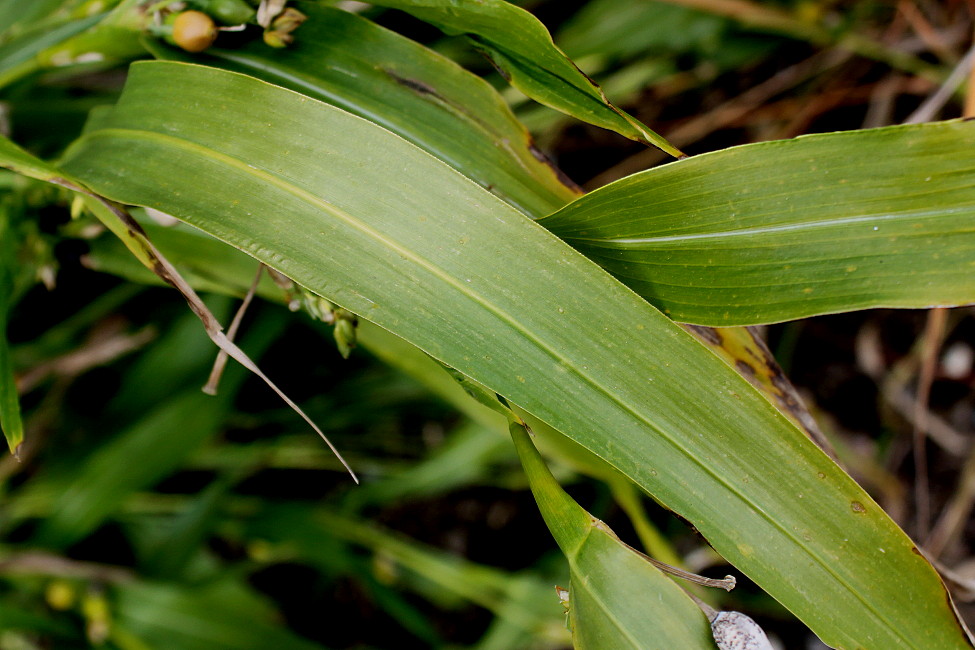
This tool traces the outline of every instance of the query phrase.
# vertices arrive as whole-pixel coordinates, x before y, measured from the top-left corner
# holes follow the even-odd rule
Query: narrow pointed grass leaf
[[[800,137],[793,140],[747,145],[698,156],[631,176],[598,190],[544,219],[542,223],[676,320],[714,326],[759,324],[872,307],[925,307],[975,303],[975,160],[972,156],[975,122],[954,121]]]
[[[389,330],[537,416],[618,469],[667,506],[692,522],[716,549],[811,626],[828,645],[873,648],[970,648],[937,573],[868,495],[748,383],[683,330],[590,261],[518,211],[410,143],[373,124],[320,102],[242,75],[179,63],[148,62],[132,65],[125,92],[109,120],[80,139],[66,152],[63,169],[98,193],[126,203],[150,206],[178,217],[238,247],[307,288]]]
[[[0,166],[26,176],[40,180],[47,181],[58,177],[59,173],[56,168],[42,161],[20,147],[1,134],[0,135]]]
[[[566,557],[570,566],[569,611],[575,648],[604,648],[644,650],[681,648],[688,650],[713,648],[713,642],[707,618],[698,606],[679,586],[633,549],[621,542],[607,526],[589,514],[563,491],[545,465],[523,425],[513,421],[510,432],[543,518]]]
[[[348,569],[348,560],[340,549],[349,544],[369,549],[377,557],[393,563],[400,587],[423,593],[444,608],[455,608],[471,603],[492,611],[496,616],[535,638],[553,638],[557,643],[567,641],[565,630],[558,618],[559,607],[549,586],[530,573],[518,574],[476,563],[409,538],[392,530],[332,511],[295,505],[269,508],[253,520],[251,532],[269,541],[282,543],[298,552],[308,562],[332,575]],[[551,593],[552,601],[544,600]]]
[[[5,86],[29,73],[41,64],[37,58],[47,50],[81,33],[97,24],[104,18],[106,14],[96,14],[82,19],[64,22],[57,25],[41,25],[23,32],[0,46],[0,87]]]
[[[10,300],[13,293],[13,274],[16,263],[16,240],[11,221],[9,207],[0,200],[0,427],[11,453],[17,454],[24,437],[24,429],[18,393],[11,356],[11,350],[7,337],[7,324],[11,307]]]
[[[483,0],[476,2],[459,3],[454,0],[383,0],[374,4],[403,10],[438,27],[449,34],[466,34],[476,46],[487,55],[511,84],[536,101],[589,123],[615,131],[628,138],[657,147],[677,158],[683,155],[679,150],[634,118],[612,104],[599,87],[556,47],[547,29],[530,13],[504,0]]]

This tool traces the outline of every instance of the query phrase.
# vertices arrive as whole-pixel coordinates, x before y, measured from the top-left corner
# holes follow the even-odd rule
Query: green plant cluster
[[[477,648],[724,648],[749,626],[721,609],[796,618],[827,645],[839,648],[968,648],[973,644],[937,571],[899,527],[844,470],[763,343],[744,327],[875,307],[917,308],[975,303],[975,123],[959,120],[824,134],[724,149],[690,157],[622,106],[648,86],[688,78],[679,61],[706,62],[712,76],[765,60],[789,43],[839,50],[940,84],[946,68],[866,37],[855,11],[843,22],[830,3],[589,2],[574,14],[550,2],[528,8],[566,12],[556,37],[527,9],[501,0],[386,0],[370,5],[301,1],[0,0],[0,384],[0,424],[13,455],[0,463],[0,648],[150,648],[472,647]],[[542,151],[573,123],[605,129],[673,160],[585,193]],[[681,524],[645,514],[643,495],[691,524],[712,548],[711,565],[729,564],[764,591],[750,603],[712,588],[733,583],[690,575],[673,543]],[[479,513],[463,536],[464,557],[446,551],[450,523],[422,516],[477,490],[504,493],[500,510]],[[529,551],[502,567],[473,557],[478,535],[493,540],[509,524]],[[625,512],[650,558],[623,543],[603,521],[612,500]],[[596,492],[584,510],[555,479]],[[441,35],[423,44],[382,25]],[[338,456],[313,435],[298,415],[313,423]]]

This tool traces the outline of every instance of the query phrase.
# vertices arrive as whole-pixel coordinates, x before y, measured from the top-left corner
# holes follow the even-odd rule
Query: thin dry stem
[[[811,77],[837,66],[850,58],[849,54],[832,51],[817,54],[776,74],[767,80],[753,87],[731,100],[706,113],[693,118],[681,124],[668,134],[668,139],[678,147],[687,146],[711,133],[736,121],[757,108],[773,97],[803,82]],[[666,156],[658,150],[646,149],[626,159],[595,177],[586,184],[586,190],[594,189],[664,160]]]
[[[150,269],[165,282],[177,289],[203,324],[208,337],[222,350],[260,378],[319,435],[344,466],[358,485],[359,479],[344,458],[323,432],[299,406],[289,397],[250,359],[248,355],[229,339],[223,331],[222,326],[189,284],[155,246],[150,240],[140,225],[120,206],[105,198],[62,178],[56,178],[49,181],[87,196],[98,202],[116,217],[121,223],[134,243],[151,263]]]
[[[265,267],[263,263],[259,263],[257,271],[251,285],[227,330],[227,336],[229,340],[234,341],[244,316],[254,297],[263,271]],[[204,393],[211,395],[217,395],[219,384],[229,356],[222,348],[216,358],[208,380],[202,389]]]
[[[930,534],[924,544],[925,550],[935,558],[939,557],[959,539],[970,517],[975,500],[975,448],[973,448],[965,462],[957,486],[952,495],[932,529]]]
[[[921,358],[921,364],[914,410],[913,445],[915,473],[916,531],[919,539],[927,535],[930,522],[930,498],[926,444],[927,421],[930,392],[938,362],[938,357],[946,326],[947,308],[936,308],[929,311],[924,334],[924,343]]]
[[[7,556],[0,563],[0,574],[39,574],[64,578],[80,579],[114,583],[127,582],[135,578],[134,572],[120,567],[75,560],[41,551],[28,551]]]
[[[954,69],[942,85],[903,122],[910,124],[930,121],[934,119],[953,96],[960,85],[971,75],[975,61],[975,45],[973,45]],[[966,112],[966,117],[971,115]]]

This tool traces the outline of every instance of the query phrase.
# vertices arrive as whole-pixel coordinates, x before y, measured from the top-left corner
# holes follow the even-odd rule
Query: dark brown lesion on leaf
[[[477,124],[499,141],[507,141],[507,137],[502,140],[502,135],[495,132],[494,128],[466,107],[448,99],[427,82],[413,78],[405,77],[392,70],[384,68],[383,72],[393,79],[397,84],[438,105],[452,113]],[[555,175],[557,180],[577,194],[582,194],[583,190],[559,168],[552,161],[543,151],[536,146],[529,134],[525,132],[528,152],[537,160],[550,168]],[[494,184],[490,183],[488,189],[493,189]]]
[[[528,150],[535,159],[549,167],[555,174],[558,180],[564,185],[580,195],[584,193],[583,189],[562,171],[534,142],[529,135],[528,140]]]
[[[405,78],[390,70],[387,69],[383,71],[392,78],[397,83],[421,95],[430,95],[442,101],[447,102],[433,87],[426,83],[415,79]]]
[[[477,52],[482,55],[506,82],[511,83],[511,74],[502,66],[498,63],[493,54],[493,49],[479,36],[472,34],[468,34],[467,38]]]
[[[683,327],[699,338],[712,345],[717,346],[723,345],[723,338],[719,331],[713,328],[704,326],[685,324]]]
[[[736,368],[740,374],[747,376],[755,376],[756,372],[754,367],[748,363],[740,359],[735,361]]]

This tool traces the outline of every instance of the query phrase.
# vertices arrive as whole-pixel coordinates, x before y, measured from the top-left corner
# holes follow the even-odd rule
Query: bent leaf
[[[411,141],[523,211],[540,216],[556,210],[579,196],[581,191],[547,160],[498,94],[488,83],[432,50],[349,12],[300,2],[301,10],[309,16],[293,46],[276,50],[257,40],[235,49],[212,49],[196,58],[208,64],[254,76],[336,106],[378,124]],[[159,58],[187,59],[190,55],[154,42],[151,47]]]
[[[58,177],[59,173],[56,168],[40,160],[12,142],[0,133],[0,166],[11,170],[25,176],[45,181],[49,181]]]
[[[707,619],[702,611],[680,587],[633,549],[625,544],[602,522],[594,518],[564,492],[545,465],[523,426],[513,421],[510,431],[536,501],[547,526],[568,560],[570,572],[569,611],[575,648],[647,650],[657,648],[662,650],[699,648],[706,650],[714,647]]]
[[[954,121],[801,137],[793,140],[748,145],[706,154],[631,176],[595,191],[540,222],[677,321],[714,326],[760,324],[873,307],[917,308],[975,303],[975,159],[972,155],[975,122]]]
[[[580,196],[577,187],[544,157],[493,87],[439,54],[349,12],[300,3],[301,10],[309,15],[298,40],[286,50],[274,49],[259,41],[232,49],[213,48],[195,57],[157,41],[146,41],[158,58],[204,62],[208,65],[245,73],[342,108],[382,126],[416,144],[535,219],[550,214]],[[823,449],[830,449],[813,420],[770,355],[765,355],[760,343],[751,344],[748,332],[729,332],[726,338],[737,337],[748,360],[761,359],[758,373],[744,375],[799,424]],[[708,345],[714,345],[715,333],[703,330],[692,332]],[[715,351],[726,358],[734,353],[719,340]],[[765,369],[774,374],[781,387],[762,381]],[[94,112],[90,124],[98,124]]]
[[[675,157],[684,156],[679,150],[634,118],[612,104],[597,85],[582,72],[555,46],[547,29],[530,13],[503,0],[487,0],[459,3],[454,0],[383,0],[372,4],[400,9],[436,26],[449,34],[466,34],[478,49],[486,54],[510,83],[536,101],[584,121],[616,132],[628,138],[657,147]]]
[[[538,224],[418,148],[375,125],[330,106],[241,75],[184,64],[153,62],[135,64],[120,102],[107,120],[77,141],[66,153],[64,170],[112,200],[156,207],[235,245],[313,291],[396,334],[540,418],[623,472],[658,500],[692,522],[722,554],[805,621],[831,646],[876,648],[970,648],[938,576],[903,533],[858,486],[739,375],[662,314]]]

